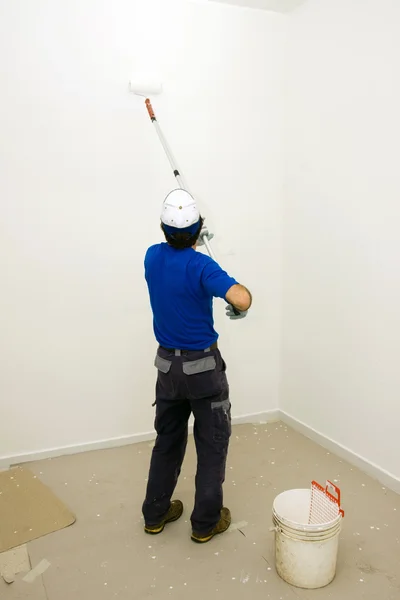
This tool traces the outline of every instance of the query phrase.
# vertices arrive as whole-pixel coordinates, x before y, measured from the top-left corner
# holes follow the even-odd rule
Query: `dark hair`
[[[190,248],[195,245],[199,237],[202,226],[203,228],[204,219],[200,216],[199,224],[198,228],[195,233],[183,232],[177,231],[177,233],[170,234],[165,231],[163,224],[161,224],[161,228],[164,232],[165,238],[168,244],[177,249],[181,249]]]

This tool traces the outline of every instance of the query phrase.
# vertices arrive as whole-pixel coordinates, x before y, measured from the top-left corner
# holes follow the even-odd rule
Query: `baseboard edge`
[[[0,457],[0,470],[7,470],[14,465],[55,458],[62,456],[77,454],[83,452],[114,448],[129,445],[146,441],[151,441],[155,439],[155,431],[140,433],[113,438],[79,444],[23,453],[14,455]],[[280,417],[278,408],[274,410],[235,416],[232,417],[232,424],[256,423],[265,422],[273,422],[278,421]],[[190,433],[194,428],[190,426]]]
[[[361,470],[376,480],[389,489],[400,494],[400,479],[393,474],[356,453],[350,449],[342,445],[314,429],[308,425],[280,409],[280,419],[288,425],[314,442],[320,445]]]

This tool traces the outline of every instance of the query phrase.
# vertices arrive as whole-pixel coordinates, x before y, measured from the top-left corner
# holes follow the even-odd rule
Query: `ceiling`
[[[269,10],[282,13],[289,12],[305,2],[307,0],[211,0],[220,3],[247,7],[250,8]]]

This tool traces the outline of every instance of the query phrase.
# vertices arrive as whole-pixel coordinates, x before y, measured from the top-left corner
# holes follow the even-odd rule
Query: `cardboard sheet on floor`
[[[75,517],[61,501],[30,471],[24,468],[16,468],[0,473],[0,553],[11,549],[42,536],[64,528],[75,522]]]

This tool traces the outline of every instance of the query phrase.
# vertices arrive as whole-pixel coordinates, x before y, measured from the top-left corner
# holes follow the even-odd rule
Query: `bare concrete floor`
[[[217,599],[286,600],[305,599],[400,600],[400,497],[281,423],[234,426],[225,487],[225,504],[230,507],[235,525],[231,531],[202,546],[190,541],[190,515],[193,499],[195,464],[193,440],[189,439],[188,452],[176,494],[185,504],[185,513],[181,520],[168,526],[160,536],[144,535],[141,508],[152,444],[146,443],[39,462],[28,466],[77,514],[77,522],[71,527],[28,544],[32,567],[45,558],[52,564],[34,583],[26,583],[19,579],[9,586],[0,580],[0,599],[5,600],[140,600],[149,598],[178,600]],[[309,486],[312,479],[323,482],[328,478],[337,481],[342,491],[342,503],[346,513],[343,524],[336,580],[326,588],[314,591],[291,588],[277,576],[274,566],[274,536],[270,531],[272,502],[277,494],[287,489]]]

